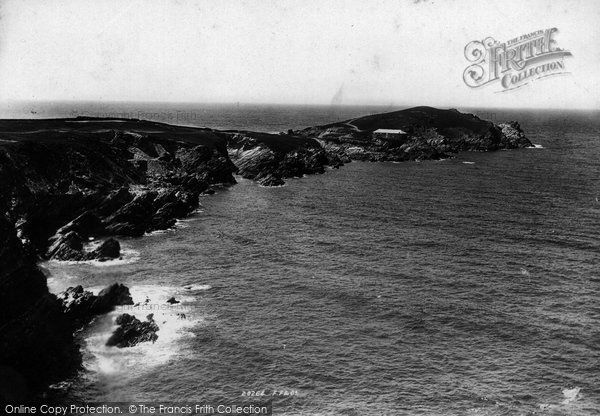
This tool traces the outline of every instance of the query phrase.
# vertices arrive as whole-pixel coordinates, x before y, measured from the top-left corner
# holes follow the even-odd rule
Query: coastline
[[[517,124],[500,126],[467,116],[449,126],[441,126],[428,118],[427,123],[411,120],[410,136],[400,140],[371,140],[372,127],[380,121],[370,116],[363,119],[363,130],[357,131],[344,122],[276,135],[250,132],[224,131],[174,126],[137,120],[71,119],[0,121],[4,137],[0,166],[3,171],[2,204],[7,216],[5,223],[10,240],[5,245],[14,249],[10,256],[27,259],[29,265],[14,273],[2,274],[2,280],[11,283],[16,273],[32,273],[37,285],[42,285],[42,278],[30,266],[37,256],[48,259],[73,261],[118,258],[114,249],[98,251],[90,256],[82,247],[89,239],[109,241],[120,235],[139,237],[151,232],[171,228],[177,219],[184,218],[199,207],[199,195],[213,193],[218,187],[235,185],[234,172],[265,186],[282,186],[287,178],[322,173],[329,167],[337,168],[353,160],[388,161],[397,162],[411,160],[443,159],[458,151],[485,151],[532,146]],[[11,297],[17,293],[31,301],[36,300],[28,287],[20,287],[18,291],[4,294],[6,304],[13,304]],[[26,311],[0,319],[2,325],[22,319]],[[60,344],[77,348],[66,330]],[[47,373],[59,381],[65,375],[52,369]],[[23,354],[15,350],[2,364]],[[77,351],[68,360],[78,367]],[[65,328],[72,328],[71,319],[63,319]],[[444,110],[443,115],[455,116],[454,110]],[[32,316],[43,325],[48,323],[46,319]],[[30,391],[43,391],[44,382]],[[54,301],[54,312],[60,311],[59,302]],[[53,298],[42,290],[39,296]],[[22,368],[15,368],[18,373],[26,373]],[[23,340],[24,346],[31,340]]]

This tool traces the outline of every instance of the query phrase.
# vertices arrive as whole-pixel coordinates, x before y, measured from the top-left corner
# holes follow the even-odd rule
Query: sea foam
[[[196,298],[190,294],[191,290],[187,290],[183,288],[153,285],[131,286],[130,291],[134,304],[120,306],[114,311],[102,317],[86,339],[86,350],[91,356],[84,364],[87,369],[104,376],[116,375],[131,371],[142,372],[167,363],[174,358],[181,355],[183,349],[182,340],[195,337],[192,329],[204,322],[204,318],[193,305]],[[155,343],[143,342],[133,347],[121,348],[105,346],[107,340],[117,327],[115,322],[116,317],[124,313],[132,315],[143,322],[149,314],[153,314],[153,318],[160,329],[157,333],[158,338]],[[179,303],[171,305],[165,301],[173,296]],[[101,287],[91,287],[91,292],[97,292]]]

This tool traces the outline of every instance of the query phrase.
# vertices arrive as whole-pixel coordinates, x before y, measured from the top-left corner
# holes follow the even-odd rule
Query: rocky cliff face
[[[16,235],[15,226],[3,216],[0,217],[0,401],[17,401],[28,398],[48,385],[69,376],[80,365],[80,356],[73,340],[73,327],[70,321],[64,317],[61,302],[47,290],[45,277],[36,266],[36,257],[26,249]]]
[[[131,120],[65,119],[67,120],[0,121],[3,140],[0,144],[0,208],[16,226],[20,238],[44,256],[64,260],[78,260],[111,258],[117,253],[114,242],[98,251],[85,250],[84,243],[90,238],[105,238],[115,235],[139,236],[149,231],[172,227],[177,219],[183,217],[198,207],[198,194],[211,191],[212,186],[233,184],[235,167],[228,157],[224,138],[210,131]]]
[[[177,218],[184,217],[198,207],[198,196],[216,186],[233,184],[235,167],[228,158],[224,137],[207,130],[171,126],[134,120],[68,119],[64,120],[0,120],[0,401],[31,399],[52,383],[70,375],[80,367],[80,355],[72,333],[96,314],[108,312],[116,303],[131,302],[122,286],[113,286],[96,296],[79,288],[73,288],[60,300],[48,292],[45,277],[35,264],[40,257],[67,260],[107,259],[119,256],[119,243],[112,236],[119,235],[138,236],[148,231],[171,227]],[[91,236],[103,243],[91,250],[85,245]]]
[[[275,186],[284,184],[284,178],[301,177],[305,174],[323,173],[326,165],[330,163],[325,151],[316,140],[301,138],[283,134],[278,135],[249,132],[241,132],[239,133],[229,134],[228,141],[229,156],[237,167],[240,174],[245,178],[252,179],[265,186]]]

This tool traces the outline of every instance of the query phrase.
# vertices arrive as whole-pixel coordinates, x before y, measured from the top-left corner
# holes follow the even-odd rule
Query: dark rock
[[[131,347],[143,342],[154,342],[158,339],[158,335],[155,333],[160,330],[158,326],[155,322],[152,314],[148,315],[146,321],[142,322],[134,316],[127,314],[122,314],[116,318],[116,324],[120,326],[113,333],[106,343],[106,346],[115,346],[119,348]]]
[[[96,259],[102,260],[120,258],[120,244],[115,238],[110,238],[105,240],[101,245],[92,252],[87,254],[90,254]]]
[[[96,308],[101,313],[104,311],[109,312],[107,309],[115,306],[126,305],[133,305],[133,301],[130,294],[129,290],[124,284],[115,283],[105,288],[99,292]]]
[[[49,248],[47,254],[50,259],[63,260],[78,260],[82,258],[83,244],[81,236],[76,231],[70,231],[63,235],[61,234],[56,235],[54,241]]]
[[[155,146],[151,139],[144,134],[139,134],[135,136],[133,144],[134,147],[138,148],[151,157],[155,158],[159,156]]]
[[[61,295],[65,314],[75,321],[87,322],[93,318],[96,314],[93,306],[97,298],[92,292],[85,291],[81,285],[67,288]]]
[[[150,231],[158,229],[166,229],[174,226],[177,218],[182,218],[188,215],[199,206],[198,193],[181,190],[173,190],[158,196],[153,205],[157,208],[148,225],[146,230]]]
[[[124,136],[123,131],[119,130],[114,130],[113,133],[113,138],[110,143],[112,144],[110,145],[120,146],[128,144],[124,138]]]
[[[171,154],[167,153],[164,154],[158,157],[158,160],[162,162],[169,162],[173,160],[173,156]]]
[[[169,298],[166,302],[170,304],[177,304],[181,302],[177,300],[173,297],[172,297],[170,298]]]
[[[252,179],[264,186],[279,186],[284,184],[284,178],[293,177],[301,177],[306,174],[323,173],[325,167],[329,162],[326,152],[315,139],[281,134],[276,135],[263,133],[245,132],[231,135],[228,141],[229,149],[229,155],[236,165],[240,174],[246,178]]]
[[[200,179],[195,176],[187,177],[185,178],[182,184],[184,189],[195,192],[204,193],[209,187],[208,183],[204,180]]]
[[[226,147],[212,147],[205,145],[199,145],[192,148],[179,148],[176,154],[176,158],[181,162],[181,167],[188,175],[192,175],[210,184],[215,183],[225,183],[234,184],[235,180],[232,175],[236,168],[228,157]]]
[[[36,258],[25,250],[21,242],[17,237],[14,227],[4,216],[0,216],[0,296],[0,402],[22,402],[33,398],[47,386],[71,375],[80,368],[81,357],[74,343],[72,322],[63,313],[61,303],[56,297],[48,292],[45,277],[36,265]]]
[[[56,234],[66,234],[72,231],[76,232],[78,234],[83,238],[100,233],[102,230],[102,223],[98,216],[89,209],[69,223],[57,230]]]
[[[261,177],[257,179],[258,183],[264,186],[280,186],[285,184],[284,180],[272,174],[268,174],[266,175]]]
[[[519,123],[515,121],[510,122],[505,124],[500,124],[499,126],[502,130],[502,143],[504,147],[509,148],[513,148],[532,147],[533,145],[529,139],[525,135]]]
[[[65,313],[80,325],[87,323],[95,316],[109,312],[117,306],[126,305],[133,305],[133,301],[127,287],[121,284],[116,283],[102,290],[97,296],[90,292],[84,290],[82,286],[70,287],[62,294],[62,300]]]
[[[121,207],[112,215],[105,220],[106,228],[107,232],[118,235],[141,236],[147,229],[151,221],[154,210],[154,201],[158,194],[154,191],[147,191],[135,197],[131,202],[130,202]]]
[[[87,252],[83,250],[83,243],[79,234],[74,231],[70,231],[64,235],[58,234],[53,237],[55,240],[50,247],[47,254],[50,259],[69,261],[80,261],[97,260],[104,261],[120,257],[120,245],[118,241],[111,237],[105,241],[97,248],[91,251]]]
[[[169,189],[169,190],[158,192],[154,198],[152,202],[153,209],[155,210],[165,204],[178,201],[177,194],[177,189]]]
[[[130,193],[128,187],[123,187],[109,193],[104,199],[95,209],[98,214],[102,216],[106,216],[112,214],[120,208],[133,200],[134,196]]]
[[[113,235],[130,236],[143,236],[145,229],[145,224],[124,223],[118,222],[116,223],[111,223],[106,225],[106,232]]]
[[[134,167],[140,171],[144,173],[147,173],[148,169],[148,161],[143,159],[132,159],[131,162]]]

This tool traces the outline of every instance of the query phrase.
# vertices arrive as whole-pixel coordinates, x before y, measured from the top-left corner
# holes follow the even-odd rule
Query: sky
[[[325,0],[159,0],[127,1],[118,0],[28,1],[0,0],[0,103],[15,100],[51,101],[55,100],[311,104],[426,105],[442,107],[480,107],[600,108],[600,2],[593,0],[470,1],[464,0],[347,0],[343,1]],[[538,30],[559,28],[554,38],[558,46],[571,52],[572,56],[564,59],[566,74],[541,79],[514,90],[501,92],[499,83],[476,88],[469,88],[463,80],[463,73],[469,64],[464,55],[465,46],[472,41],[491,37],[501,42]]]

